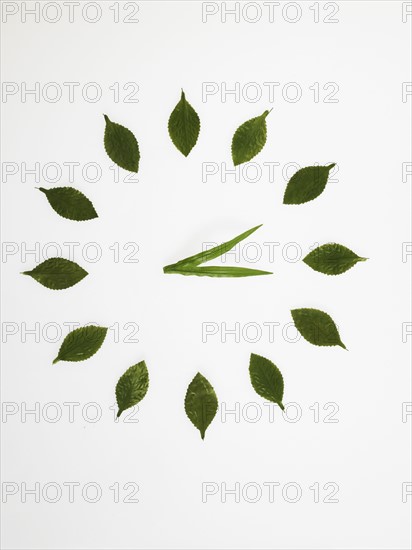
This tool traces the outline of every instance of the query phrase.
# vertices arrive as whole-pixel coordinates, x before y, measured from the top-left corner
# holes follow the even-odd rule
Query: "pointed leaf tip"
[[[185,412],[192,424],[199,430],[202,440],[204,440],[206,431],[213,420],[216,414],[218,407],[218,402],[216,394],[211,384],[199,371],[188,386],[185,398]]]
[[[330,170],[336,164],[332,164],[328,166],[313,166],[305,167],[297,171],[290,179],[287,185],[284,195],[283,203],[293,205],[306,203],[318,197],[325,189],[328,179]]]
[[[347,247],[337,243],[328,243],[318,247],[310,252],[303,260],[304,263],[316,271],[328,275],[338,275],[347,271],[356,265],[360,261],[365,261],[366,259],[360,257]]]
[[[320,310],[309,308],[304,308],[300,309],[291,310],[292,317],[296,328],[306,341],[317,346],[338,346],[346,348],[341,339],[336,325],[332,318],[326,313]]]
[[[90,325],[90,326],[81,327],[70,332],[65,338],[62,343],[57,357],[55,361],[56,363],[58,360],[74,362],[83,361],[93,356],[101,347],[105,339],[108,328],[104,327]]]
[[[258,355],[252,353],[250,357],[249,372],[252,385],[258,395],[272,402],[277,403],[282,410],[284,408],[282,403],[284,388],[283,376],[278,368],[273,362],[262,356]]]
[[[266,116],[269,114],[269,111],[265,111],[262,115],[258,116],[247,121],[240,125],[235,132],[232,139],[232,145],[231,149],[233,162],[235,166],[242,164],[251,160],[262,150],[266,142],[267,136]]]
[[[50,258],[40,264],[30,271],[23,272],[23,274],[28,275],[47,288],[54,290],[60,290],[69,288],[75,285],[85,278],[89,274],[83,268],[76,263],[66,259],[58,257],[54,258]]]
[[[129,129],[117,123],[110,121],[108,116],[104,115],[106,125],[104,135],[104,146],[107,154],[114,163],[126,170],[137,173],[139,168],[140,155],[139,146],[135,136]]]
[[[72,187],[57,187],[48,189],[39,188],[46,196],[47,199],[53,210],[61,216],[67,219],[77,221],[84,221],[93,219],[99,217],[91,201],[80,191]]]
[[[200,120],[198,114],[187,100],[184,92],[182,88],[180,101],[177,104],[169,117],[168,126],[169,135],[176,148],[177,148],[186,158],[196,144],[200,130]]]
[[[145,361],[142,361],[128,368],[119,379],[115,389],[116,399],[119,409],[117,415],[117,419],[126,410],[140,402],[145,396],[149,387],[149,373]]]

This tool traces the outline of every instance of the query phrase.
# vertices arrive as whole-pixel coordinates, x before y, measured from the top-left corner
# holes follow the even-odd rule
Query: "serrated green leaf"
[[[303,337],[309,342],[318,346],[332,346],[337,345],[345,349],[346,347],[341,340],[335,323],[328,314],[320,310],[308,308],[304,308],[302,309],[296,309],[291,311],[294,323],[296,328]]]
[[[26,271],[21,274],[30,276],[44,286],[50,289],[57,290],[65,289],[73,286],[79,282],[89,274],[80,266],[76,263],[63,258],[55,257],[57,258],[51,258],[43,262],[30,271]]]
[[[283,203],[286,204],[301,204],[313,200],[321,194],[325,188],[328,178],[330,170],[335,166],[335,163],[325,166],[312,166],[303,168],[299,170],[293,175],[289,181],[285,191]]]
[[[164,267],[163,269],[165,274],[173,274],[192,275],[218,277],[243,277],[248,276],[272,274],[271,272],[239,267],[214,266],[198,267],[201,264],[216,259],[229,251],[240,242],[245,239],[262,226],[259,225],[222,244],[184,259],[176,263]]]
[[[279,369],[269,360],[264,357],[251,353],[250,360],[249,370],[251,382],[253,387],[258,394],[264,398],[272,402],[277,403],[282,410],[285,410],[282,402],[284,389],[284,384],[283,377]]]
[[[139,166],[140,155],[138,143],[134,135],[130,130],[119,124],[110,121],[107,115],[104,115],[106,123],[104,138],[104,144],[106,152],[112,161],[122,168],[131,172],[138,172]]]
[[[341,274],[352,268],[357,262],[366,261],[366,258],[360,257],[348,248],[340,244],[334,243],[329,243],[318,247],[307,255],[303,260],[307,265],[316,271],[329,275],[336,275]]]
[[[206,430],[215,416],[218,408],[218,400],[215,392],[208,380],[199,373],[198,372],[190,384],[189,384],[185,398],[185,410],[189,419],[200,432],[202,440],[204,439]]]
[[[168,123],[168,128],[170,137],[175,146],[183,155],[187,157],[197,141],[200,130],[200,120],[198,115],[191,105],[187,102],[184,92],[182,90],[180,99],[170,116]]]
[[[70,361],[72,362],[83,361],[94,355],[100,348],[106,336],[108,328],[96,326],[85,326],[71,331],[65,338],[61,346],[57,357],[53,360],[53,365],[59,361]]]
[[[123,411],[124,411],[140,402],[145,396],[148,390],[149,384],[149,374],[145,362],[143,361],[128,368],[120,378],[116,386],[116,398],[119,409],[117,415],[118,418]]]
[[[235,166],[249,161],[255,157],[262,149],[266,143],[267,133],[266,118],[270,111],[266,110],[262,115],[251,119],[239,126],[234,135],[232,141],[232,158]]]
[[[82,193],[78,190],[72,187],[60,187],[48,189],[40,187],[39,190],[46,195],[48,201],[54,210],[61,216],[67,219],[78,221],[83,221],[93,219],[98,217],[91,201]]]

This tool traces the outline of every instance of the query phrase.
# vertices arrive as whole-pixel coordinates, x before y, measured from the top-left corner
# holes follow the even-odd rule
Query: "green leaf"
[[[185,410],[189,419],[200,432],[202,440],[204,439],[206,430],[215,416],[218,408],[218,400],[215,392],[208,380],[199,373],[198,372],[188,387],[185,399]]]
[[[266,143],[267,135],[266,118],[270,111],[266,110],[262,115],[251,119],[239,126],[234,135],[232,141],[232,158],[235,166],[249,161],[255,157],[262,149]]]
[[[219,257],[226,253],[240,242],[245,239],[257,230],[261,225],[255,227],[222,244],[184,259],[176,263],[163,267],[164,273],[171,274],[193,275],[219,277],[241,277],[259,275],[272,274],[271,272],[239,267],[213,266],[203,267],[201,268],[196,266]]]
[[[119,409],[117,415],[118,418],[123,411],[124,411],[140,402],[145,396],[148,390],[149,384],[149,374],[145,362],[143,361],[128,368],[120,378],[116,386],[116,398]]]
[[[55,257],[57,258],[51,258],[43,262],[30,271],[26,271],[21,274],[30,276],[44,286],[50,289],[57,290],[65,289],[73,286],[79,282],[89,274],[86,271],[76,263],[63,258]]]
[[[61,346],[57,357],[53,360],[53,365],[59,361],[83,361],[94,355],[100,348],[105,338],[108,329],[106,327],[92,326],[85,326],[71,331],[65,338]]]
[[[303,168],[299,170],[293,175],[289,181],[285,191],[283,203],[286,204],[301,204],[313,200],[321,194],[325,188],[328,178],[330,170],[335,166],[335,163],[325,166],[312,166]]]
[[[173,273],[177,274],[216,277],[236,277],[234,278],[265,275],[273,274],[271,272],[241,267],[212,266],[200,267],[187,265],[189,266],[180,266],[174,269],[170,267],[164,268],[164,272],[169,274]]]
[[[138,143],[134,135],[130,130],[119,124],[110,121],[108,117],[104,115],[106,123],[104,138],[104,144],[106,152],[112,161],[122,168],[131,172],[138,172],[139,166],[140,155]]]
[[[269,360],[264,357],[251,353],[250,360],[249,370],[251,382],[253,387],[258,394],[264,398],[272,402],[277,403],[282,410],[285,410],[282,402],[284,389],[284,383],[282,375],[279,369]]]
[[[78,190],[72,187],[60,187],[48,189],[40,187],[39,190],[46,195],[48,201],[54,210],[61,216],[67,219],[78,221],[83,221],[93,219],[98,217],[91,201],[82,193]]]
[[[258,229],[263,225],[261,224],[252,228],[232,239],[226,242],[216,246],[212,248],[201,252],[192,256],[186,258],[172,265],[182,265],[189,264],[193,266],[196,266],[206,262],[217,258],[221,256],[229,251],[239,243],[255,232]]]
[[[183,155],[187,157],[197,141],[200,130],[200,120],[198,115],[191,105],[187,101],[184,92],[182,90],[180,99],[170,116],[168,124],[169,136],[176,147]]]
[[[301,309],[296,309],[291,311],[295,326],[301,335],[309,342],[318,346],[332,346],[337,345],[345,349],[346,347],[341,340],[336,326],[331,317],[326,313],[316,309],[305,308]]]
[[[357,256],[354,252],[342,245],[335,243],[329,243],[318,247],[307,255],[303,260],[307,265],[316,271],[329,275],[336,275],[341,274],[352,268],[357,262],[364,261],[368,259]]]

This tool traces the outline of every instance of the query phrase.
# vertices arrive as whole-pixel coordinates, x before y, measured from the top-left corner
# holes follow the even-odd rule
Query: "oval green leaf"
[[[197,142],[200,130],[200,120],[198,115],[191,105],[187,102],[184,92],[182,90],[180,99],[170,116],[168,123],[168,129],[170,137],[175,146],[186,158]]]
[[[145,396],[148,390],[149,384],[149,374],[145,362],[143,361],[128,368],[120,378],[116,386],[116,398],[119,409],[117,415],[118,418],[122,413],[124,411],[140,402]]]
[[[67,219],[78,221],[83,221],[97,218],[98,216],[91,201],[82,193],[78,190],[72,187],[60,187],[48,189],[40,187],[39,190],[46,195],[48,201],[54,210],[61,216]]]
[[[106,152],[112,161],[122,168],[131,172],[138,172],[139,166],[140,155],[138,143],[135,137],[131,131],[123,126],[113,122],[105,115],[104,116],[106,123],[104,138],[104,144]]]
[[[282,375],[279,369],[269,360],[264,357],[252,353],[250,359],[249,372],[252,385],[256,392],[265,399],[278,404],[283,411],[284,407],[282,402],[284,389],[284,383]]]
[[[43,262],[30,271],[23,272],[24,275],[28,275],[44,286],[50,289],[57,290],[65,289],[73,286],[79,282],[89,274],[80,266],[76,263],[63,258],[55,257],[57,258],[51,258]]]
[[[346,347],[341,340],[336,325],[331,317],[326,313],[320,310],[307,308],[297,309],[291,311],[294,323],[296,328],[305,339],[312,344],[319,346],[334,346],[336,345],[346,349]]]
[[[263,148],[266,142],[267,136],[266,118],[270,111],[266,110],[262,115],[251,119],[242,124],[236,131],[232,140],[232,158],[235,166],[249,161],[255,157]]]
[[[200,432],[202,440],[204,439],[206,430],[215,416],[218,408],[218,400],[215,392],[208,380],[199,373],[198,372],[188,387],[185,399],[185,410],[188,417],[193,424]]]
[[[328,178],[330,170],[335,166],[335,163],[325,166],[313,166],[302,168],[295,173],[289,181],[285,191],[283,203],[286,204],[301,204],[313,200],[321,194],[325,188]]]
[[[59,361],[69,361],[74,362],[83,361],[94,355],[101,347],[105,338],[108,329],[106,327],[92,326],[85,326],[71,331],[65,338],[61,346],[57,357],[53,360],[53,365]]]
[[[306,264],[314,270],[329,275],[336,275],[341,274],[349,270],[358,262],[367,260],[367,258],[360,257],[348,248],[340,244],[334,243],[329,243],[318,247],[307,255],[303,260]]]

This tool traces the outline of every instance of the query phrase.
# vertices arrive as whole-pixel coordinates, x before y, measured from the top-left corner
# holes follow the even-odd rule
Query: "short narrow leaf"
[[[169,134],[172,141],[176,147],[186,158],[195,145],[197,141],[200,130],[200,120],[198,115],[191,105],[187,102],[183,89],[181,93],[181,98],[171,114],[169,119],[168,126]]]
[[[265,399],[278,404],[283,411],[284,407],[282,402],[284,389],[284,383],[282,375],[279,369],[269,360],[264,357],[252,353],[250,359],[249,372],[252,385],[256,392]]]
[[[217,258],[228,252],[243,240],[247,238],[263,225],[261,224],[244,232],[232,239],[228,241],[216,246],[212,248],[201,252],[192,256],[186,258],[173,265],[182,265],[186,264],[195,265],[199,265],[206,262]]]
[[[314,166],[302,168],[295,173],[289,181],[285,191],[283,203],[286,204],[301,204],[313,200],[321,194],[325,188],[328,178],[330,170],[336,165],[334,163],[327,166]]]
[[[75,285],[89,274],[80,266],[76,263],[66,259],[57,257],[55,258],[51,258],[43,262],[30,271],[23,272],[23,274],[30,276],[44,286],[50,289],[57,290],[66,289]]]
[[[65,338],[60,348],[58,355],[53,362],[53,365],[59,361],[70,361],[72,362],[83,361],[94,355],[100,348],[105,338],[108,329],[104,327],[94,326],[85,326],[71,331]]]
[[[185,410],[189,419],[200,432],[202,440],[204,439],[206,430],[215,416],[218,408],[218,400],[215,392],[208,380],[199,373],[196,375],[188,387],[185,399]]]
[[[149,384],[149,374],[145,362],[143,361],[130,367],[120,378],[116,386],[116,398],[119,410],[118,409],[117,418],[121,415],[122,412],[140,402],[145,396],[148,390]]]
[[[334,243],[328,243],[317,248],[308,254],[303,260],[306,264],[314,270],[329,275],[336,275],[344,273],[353,267],[357,262],[366,261],[366,258],[360,257],[351,250],[340,244]]]
[[[135,137],[131,131],[123,126],[113,122],[105,114],[104,116],[106,123],[104,138],[104,144],[106,152],[112,161],[122,168],[131,172],[138,172],[139,166],[140,155],[138,143]]]
[[[40,187],[39,190],[46,195],[48,201],[54,210],[61,216],[67,219],[78,221],[90,220],[98,217],[95,209],[91,201],[82,193],[78,190],[72,187],[60,187],[48,189]]]
[[[316,309],[304,308],[302,309],[296,309],[291,311],[294,323],[296,328],[305,339],[312,344],[319,346],[334,346],[336,345],[346,349],[346,347],[341,340],[337,327],[332,318],[326,313]]]
[[[267,136],[266,118],[270,111],[266,111],[261,115],[251,119],[239,126],[234,135],[232,141],[232,158],[235,166],[249,161],[255,157],[263,148],[266,142]]]

